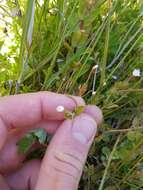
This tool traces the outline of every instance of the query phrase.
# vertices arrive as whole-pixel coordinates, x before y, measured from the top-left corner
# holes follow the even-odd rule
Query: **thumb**
[[[5,124],[2,118],[0,116],[0,150],[1,150],[5,143],[7,136],[7,130],[5,126]]]
[[[41,167],[37,184],[35,190],[40,190],[38,189],[45,190],[49,189],[58,190],[77,190],[79,181],[81,176],[83,167],[90,147],[96,133],[97,125],[94,119],[90,116],[84,113],[80,114],[82,115],[76,117],[73,121],[69,120],[65,120],[61,126],[56,133],[52,140],[46,153]]]

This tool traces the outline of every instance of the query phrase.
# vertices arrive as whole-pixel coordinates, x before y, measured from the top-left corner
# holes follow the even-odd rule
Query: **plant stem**
[[[103,61],[101,67],[101,72],[100,85],[101,90],[103,86],[104,86],[106,74],[106,68],[108,56],[109,46],[110,34],[110,30],[111,14],[111,9],[110,11],[111,4],[111,0],[108,0],[108,8],[109,12],[108,10],[107,24],[105,38],[105,43],[104,50]]]
[[[103,190],[104,184],[106,179],[107,173],[111,163],[114,153],[118,144],[120,140],[120,137],[122,136],[119,135],[115,143],[111,153],[108,160],[107,165],[104,172],[100,185],[98,189],[99,190]]]
[[[105,131],[108,133],[114,133],[119,132],[123,133],[126,132],[139,130],[143,130],[143,125],[142,127],[132,128],[125,129],[111,130]]]

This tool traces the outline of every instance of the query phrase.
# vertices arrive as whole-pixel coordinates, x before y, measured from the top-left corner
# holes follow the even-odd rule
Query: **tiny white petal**
[[[59,112],[64,112],[65,108],[62,106],[57,106],[56,111]]]
[[[57,63],[60,63],[64,61],[63,59],[57,59]]]
[[[116,80],[118,79],[118,77],[114,75],[113,74],[113,79]]]
[[[94,91],[93,90],[92,95],[96,95],[96,91]]]
[[[140,69],[135,69],[132,74],[134,75],[132,76],[140,77],[141,76],[141,72]]]
[[[98,68],[100,66],[96,65],[94,66],[93,66],[92,70],[94,70]]]

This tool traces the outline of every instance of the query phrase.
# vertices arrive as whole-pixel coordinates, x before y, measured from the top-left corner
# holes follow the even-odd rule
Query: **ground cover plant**
[[[142,0],[35,0],[28,1],[24,0],[0,0],[0,90],[1,96],[8,95],[47,90],[57,92],[82,96],[85,100],[87,104],[97,104],[103,111],[104,117],[104,121],[94,142],[88,157],[79,188],[83,190],[132,190],[143,189],[143,4]],[[45,139],[44,132],[30,133],[27,139],[33,139],[38,137],[39,141]],[[30,145],[28,140],[27,146]]]

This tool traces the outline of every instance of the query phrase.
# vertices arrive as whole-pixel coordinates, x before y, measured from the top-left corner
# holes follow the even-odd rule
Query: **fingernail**
[[[92,140],[93,137],[96,133],[97,125],[95,121],[89,116],[85,114],[83,116],[83,114],[80,116],[76,117],[73,123],[72,130],[72,134],[75,139],[79,141],[80,141],[80,143],[84,144],[88,144],[88,142]]]

